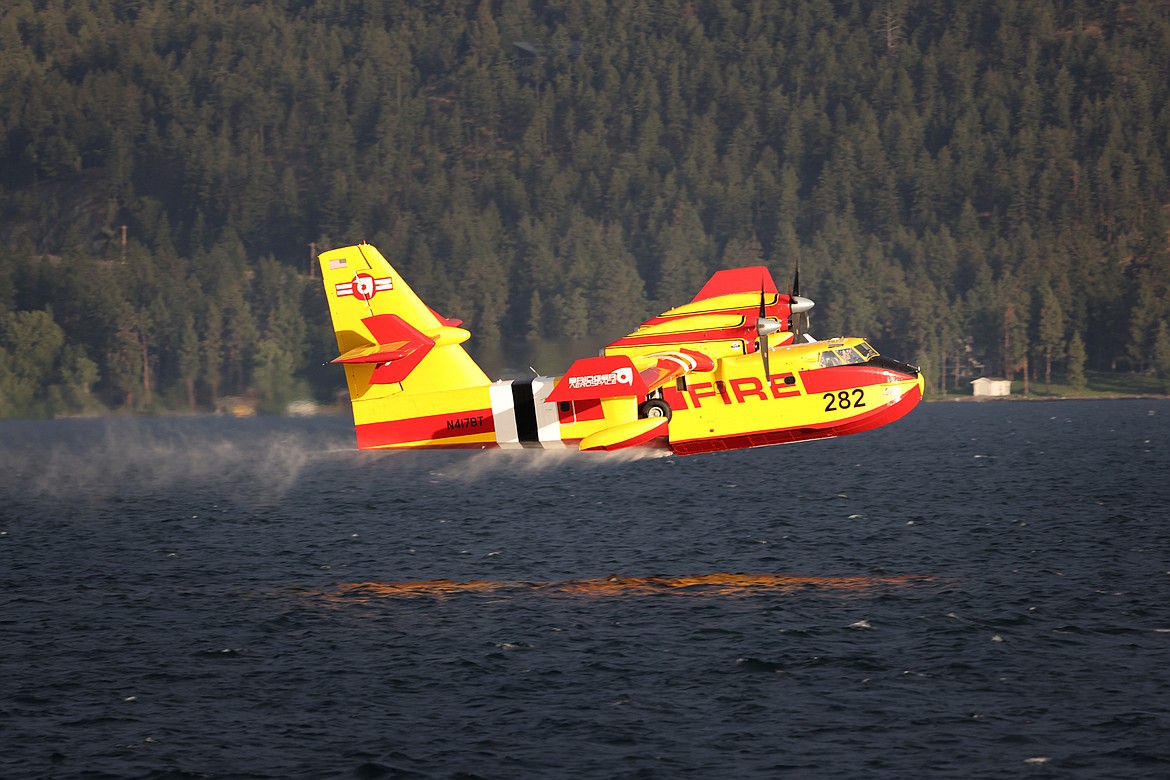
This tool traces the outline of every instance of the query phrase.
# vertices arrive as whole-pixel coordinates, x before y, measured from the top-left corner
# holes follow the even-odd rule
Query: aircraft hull
[[[688,455],[791,443],[830,438],[868,431],[896,421],[910,412],[922,398],[922,383],[920,377],[917,382],[907,382],[908,387],[895,400],[868,411],[826,423],[814,423],[727,435],[715,435],[685,439],[671,439],[670,449],[680,455]]]
[[[823,439],[863,432],[889,424],[909,413],[922,399],[923,378],[863,366],[798,373],[793,385],[778,384],[776,389],[763,390],[763,380],[740,377],[726,382],[692,383],[689,391],[672,390],[664,395],[674,410],[670,425],[647,422],[642,430],[625,434],[621,429],[637,423],[606,428],[602,418],[587,427],[552,419],[555,405],[536,400],[555,383],[551,378],[538,378],[535,399],[526,383],[500,382],[492,394],[486,389],[385,399],[374,405],[354,404],[357,441],[360,449],[459,449],[518,448],[559,449],[592,440],[596,444],[586,449],[667,448],[680,456]],[[841,398],[847,398],[850,406],[841,410]]]

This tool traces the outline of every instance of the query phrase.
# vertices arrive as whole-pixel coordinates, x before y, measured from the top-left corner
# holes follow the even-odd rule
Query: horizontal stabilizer
[[[379,343],[388,343],[401,339],[409,340],[415,343],[421,343],[429,340],[423,333],[396,314],[388,313],[366,317],[362,321]]]
[[[430,309],[431,313],[442,323],[448,326],[457,328],[463,324],[462,320],[454,318],[447,318],[439,314],[432,309]]]
[[[379,314],[361,320],[374,338],[376,343],[352,349],[330,362],[348,364],[377,363],[370,379],[370,384],[393,384],[403,381],[435,346],[435,340],[416,329],[396,314]]]
[[[612,451],[641,445],[657,437],[666,435],[669,421],[665,416],[638,419],[607,428],[592,434],[581,440],[579,447],[581,451]]]
[[[382,363],[404,359],[419,350],[426,349],[407,342],[397,342],[393,344],[380,344],[356,348],[329,362],[339,364]]]

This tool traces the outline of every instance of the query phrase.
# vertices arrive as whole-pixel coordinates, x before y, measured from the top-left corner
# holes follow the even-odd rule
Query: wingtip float
[[[796,282],[790,294],[780,293],[764,266],[718,271],[692,301],[646,321],[633,332],[605,347],[600,356],[578,359],[563,376],[492,382],[461,346],[471,335],[459,322],[438,315],[423,302],[374,246],[362,244],[324,252],[319,258],[337,342],[350,393],[358,446],[363,449],[412,448],[578,448],[584,451],[610,451],[632,447],[666,448],[678,454],[692,454],[834,437],[869,430],[900,419],[921,400],[924,384],[919,368],[881,356],[861,337],[815,341],[800,329],[814,303],[799,296]]]

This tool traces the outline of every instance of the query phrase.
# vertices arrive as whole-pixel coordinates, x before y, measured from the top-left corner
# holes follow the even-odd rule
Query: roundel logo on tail
[[[365,273],[357,273],[351,281],[335,284],[335,293],[337,297],[352,296],[360,300],[367,301],[371,299],[380,291],[385,291],[393,289],[393,281],[391,276],[377,278]]]

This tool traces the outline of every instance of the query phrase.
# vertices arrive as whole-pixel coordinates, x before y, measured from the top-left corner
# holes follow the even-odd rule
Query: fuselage
[[[670,407],[669,425],[637,444],[620,439],[606,449],[633,446],[665,448],[682,455],[827,438],[872,429],[896,420],[911,410],[922,397],[923,380],[916,368],[883,358],[862,339],[849,338],[772,348],[770,371],[766,376],[758,354],[730,354],[716,361],[711,372],[693,372],[654,394]],[[365,402],[355,399],[354,412],[360,448],[562,448],[614,427],[638,420],[638,404],[631,398],[628,411],[617,408],[624,399],[595,399],[555,402],[546,401],[560,378],[538,376],[530,380],[500,381],[488,385],[428,393],[398,394]]]

